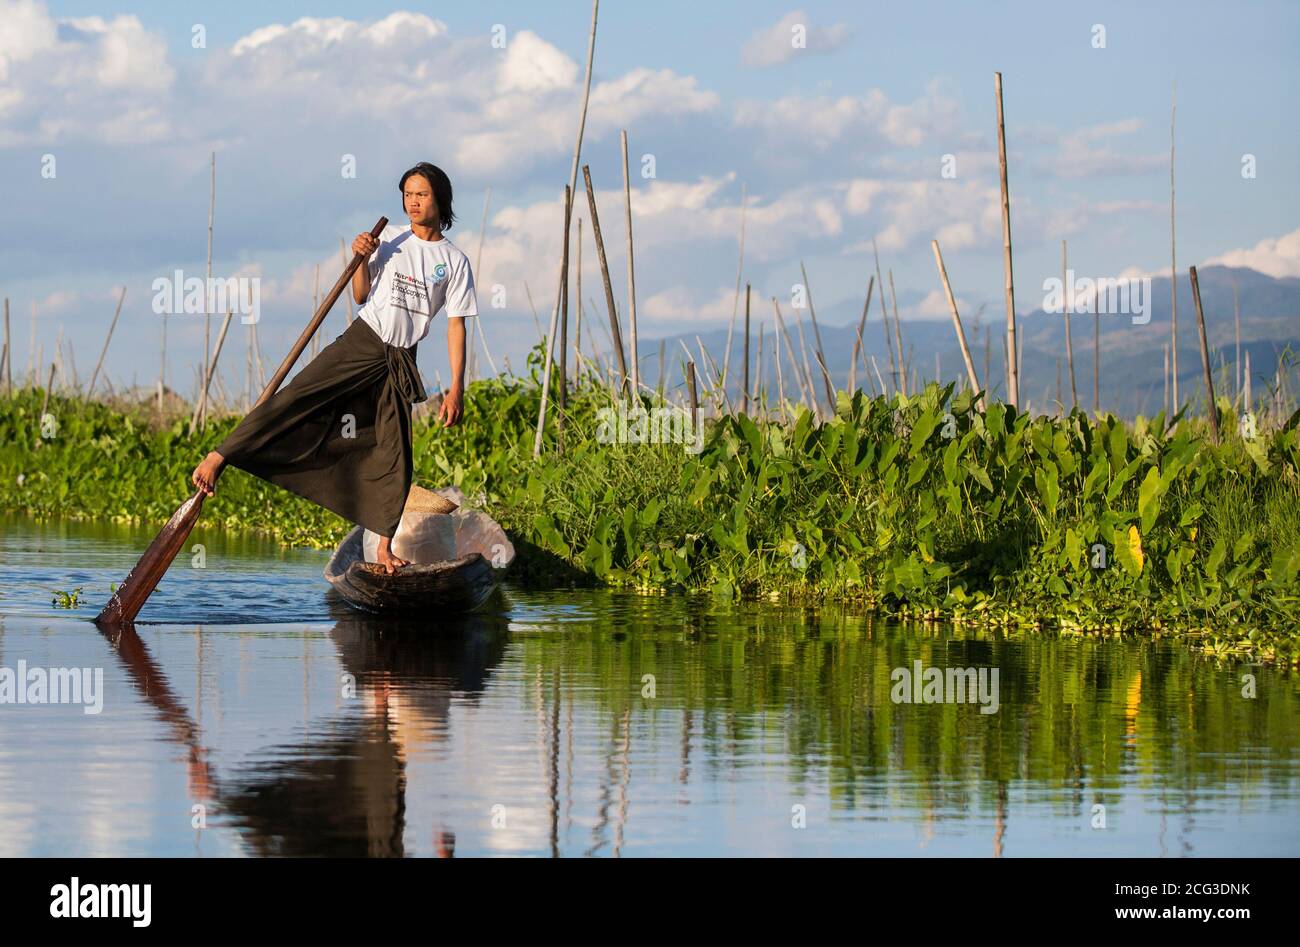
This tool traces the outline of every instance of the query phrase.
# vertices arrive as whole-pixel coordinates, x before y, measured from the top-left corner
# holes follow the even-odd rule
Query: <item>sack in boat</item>
[[[464,496],[457,488],[450,487],[434,492],[413,484],[397,529],[392,539],[391,550],[394,555],[413,563],[432,563],[454,558],[457,544],[457,524],[449,514],[457,510],[464,502]],[[365,562],[376,562],[380,535],[367,529],[362,537]]]
[[[408,349],[385,344],[365,321],[358,318],[287,384],[264,403],[254,408],[217,449],[228,463],[301,496],[361,526],[392,537],[407,503],[412,477],[412,403],[427,400],[416,364],[416,345]]]

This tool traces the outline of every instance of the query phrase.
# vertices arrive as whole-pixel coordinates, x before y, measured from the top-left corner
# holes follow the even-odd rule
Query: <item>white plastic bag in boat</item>
[[[467,500],[462,492],[453,486],[433,491],[459,506],[451,515],[411,511],[404,513],[392,541],[392,554],[413,563],[431,563],[452,560],[476,551],[499,567],[503,567],[515,558],[514,548],[499,525],[484,513],[466,508]],[[363,533],[363,550],[366,562],[376,562],[379,535],[366,529]]]

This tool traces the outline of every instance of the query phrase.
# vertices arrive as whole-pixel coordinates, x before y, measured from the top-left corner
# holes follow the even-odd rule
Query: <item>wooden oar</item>
[[[184,544],[201,512],[206,493],[199,489],[179,507],[94,621],[101,628],[131,624]],[[349,283],[355,271],[366,258],[355,253],[352,259],[261,394],[255,406],[260,406],[276,392],[332,307]],[[377,241],[388,220],[382,216],[370,233]]]

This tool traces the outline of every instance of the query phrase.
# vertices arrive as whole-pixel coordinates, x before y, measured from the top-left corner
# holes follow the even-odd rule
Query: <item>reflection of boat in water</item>
[[[236,829],[252,854],[263,856],[404,856],[407,852],[405,809],[407,740],[430,740],[443,731],[452,699],[477,701],[505,650],[508,624],[504,615],[482,613],[441,621],[438,634],[430,634],[429,621],[383,620],[348,614],[330,632],[344,671],[350,676],[360,708],[307,724],[298,738],[262,749],[255,760],[225,769],[219,776],[208,766],[198,727],[133,629],[122,630],[110,638],[142,694],[170,725],[173,740],[189,749],[192,793],[211,804],[214,817]],[[454,849],[454,833],[439,829],[431,842],[438,855]]]

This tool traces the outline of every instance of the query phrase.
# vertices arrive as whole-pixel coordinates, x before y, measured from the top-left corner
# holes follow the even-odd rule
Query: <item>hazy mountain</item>
[[[1300,356],[1300,278],[1276,279],[1250,269],[1210,266],[1197,270],[1217,394],[1232,394],[1235,386],[1234,281],[1237,287],[1243,364],[1249,351],[1255,395],[1265,391],[1274,378],[1280,356],[1289,349]],[[1169,342],[1171,305],[1169,278],[1151,278],[1149,323],[1134,325],[1131,315],[1103,314],[1097,318],[1101,408],[1129,416],[1158,411],[1164,399],[1164,346]],[[1046,410],[1057,397],[1057,365],[1059,360],[1063,403],[1071,404],[1063,315],[1037,309],[1021,311],[1016,322],[1023,336],[1021,394],[1035,410]],[[965,373],[951,320],[902,320],[902,335],[909,382],[934,380],[938,358],[938,376],[947,382]],[[1005,395],[1004,364],[1005,325],[1001,299],[977,312],[961,312],[976,371],[981,380],[991,374],[991,390],[998,396]],[[1181,400],[1203,398],[1203,374],[1194,306],[1188,277],[1185,270],[1178,277],[1178,370]],[[861,304],[818,308],[818,324],[828,368],[836,387],[846,387]],[[1089,312],[1070,316],[1076,384],[1080,405],[1093,406],[1094,316]],[[699,364],[699,341],[720,368],[728,333],[722,329],[664,339],[668,386],[680,386],[684,343]],[[863,335],[865,349],[890,387],[890,356],[875,299]],[[659,340],[644,340],[640,345],[642,381],[653,386],[658,380]],[[771,331],[765,331],[762,382],[775,396],[777,384]],[[823,401],[824,387],[814,353],[815,339],[807,309],[801,312],[809,363]],[[742,343],[740,319],[733,339],[730,393],[738,396]],[[788,399],[798,396],[788,353],[782,355],[782,377]],[[799,340],[793,312],[782,306],[787,329],[798,352]],[[878,386],[869,359],[870,383],[859,366],[856,383],[870,391]],[[1041,286],[1024,287],[1017,297],[1042,301]],[[757,332],[751,336],[751,377],[756,372]],[[1293,359],[1287,391],[1294,398],[1297,375]]]

